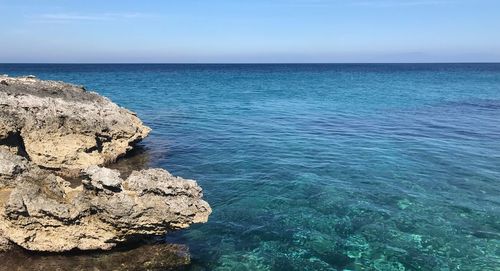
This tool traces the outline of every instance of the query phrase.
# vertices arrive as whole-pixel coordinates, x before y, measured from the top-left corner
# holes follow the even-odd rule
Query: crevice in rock
[[[96,145],[90,148],[85,151],[87,153],[91,153],[95,151],[99,152],[97,153],[102,153],[103,149],[103,144],[107,142],[111,142],[112,141],[112,137],[104,135],[98,134],[96,134],[95,137]]]
[[[110,142],[114,139],[110,136],[99,134],[97,135],[96,136],[96,141],[99,153],[100,151],[100,154],[103,150],[103,144],[106,143]]]
[[[100,152],[97,145],[95,146],[94,146],[85,150],[86,153],[91,153],[95,151],[96,151]]]
[[[27,160],[31,160],[26,150],[25,146],[24,141],[19,131],[15,131],[17,132],[10,132],[6,138],[2,139],[0,139],[0,145],[4,145],[10,147],[17,148],[17,155],[19,155],[27,159]]]
[[[98,136],[96,136],[96,146],[99,153],[102,153],[103,147],[103,143],[102,139]]]
[[[103,189],[104,188],[113,192],[118,193],[122,191],[123,190],[119,187],[115,187],[103,185]]]
[[[57,175],[60,175],[57,173],[61,172],[61,169],[60,168],[48,167],[49,166],[38,165],[39,168],[49,171],[51,171]]]

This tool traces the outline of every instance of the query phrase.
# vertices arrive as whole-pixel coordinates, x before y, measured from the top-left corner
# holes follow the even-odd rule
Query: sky
[[[500,1],[496,0],[134,0],[0,0],[0,63],[347,63],[394,62],[500,62]]]

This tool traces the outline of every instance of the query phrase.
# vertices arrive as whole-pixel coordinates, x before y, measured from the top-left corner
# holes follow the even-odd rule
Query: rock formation
[[[84,250],[109,249],[120,243],[139,235],[160,235],[173,230],[185,228],[194,223],[206,222],[210,211],[208,204],[202,200],[201,188],[193,181],[175,177],[163,169],[150,169],[134,172],[125,180],[121,179],[119,171],[92,166],[83,171],[83,184],[73,189],[68,182],[48,171],[28,164],[27,169],[14,176],[16,184],[12,189],[3,189],[8,196],[3,204],[3,212],[0,216],[0,227],[5,238],[27,250],[61,252],[76,249]],[[26,165],[28,161],[23,161],[21,165]]]
[[[6,145],[14,148],[16,152],[27,157],[36,164],[44,168],[60,170],[65,174],[77,174],[80,170],[92,165],[103,165],[113,162],[132,148],[133,144],[147,136],[150,131],[134,113],[120,107],[96,93],[87,91],[82,87],[60,82],[39,80],[31,76],[18,78],[0,76],[0,145]]]
[[[107,99],[76,86],[59,82],[43,81],[31,78],[0,77],[0,251],[6,251],[14,244],[30,251],[60,252],[74,250],[108,250],[120,243],[146,236],[162,235],[171,231],[188,227],[192,223],[205,223],[211,212],[210,206],[202,198],[202,191],[195,181],[173,176],[163,169],[134,170],[127,178],[123,178],[118,170],[101,167],[115,160],[132,148],[134,143],[146,136],[150,130],[133,113],[117,106]],[[73,186],[66,180],[69,175],[81,177],[81,184]]]

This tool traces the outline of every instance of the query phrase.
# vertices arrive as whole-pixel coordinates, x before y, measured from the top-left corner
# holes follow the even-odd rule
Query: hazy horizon
[[[457,65],[464,64],[464,65],[471,64],[500,64],[500,61],[495,61],[491,62],[5,62],[1,62],[0,65],[403,65],[420,64],[424,65],[443,64],[443,65],[450,64],[450,65],[457,64]]]
[[[28,0],[24,1],[0,0],[2,42],[0,42],[0,63],[32,63],[147,64],[217,64],[330,63],[334,64],[353,63],[500,63],[500,36],[496,34],[500,28],[500,2],[489,0],[470,1],[458,0],[287,0],[240,2],[226,0],[202,1],[198,0],[176,1],[101,1]]]

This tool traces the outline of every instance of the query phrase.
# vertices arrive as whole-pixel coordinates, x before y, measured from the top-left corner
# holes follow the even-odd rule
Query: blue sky
[[[162,0],[119,0],[0,0],[0,63],[13,62],[175,62],[204,63],[211,62],[374,62],[500,62],[500,1],[496,0]]]

